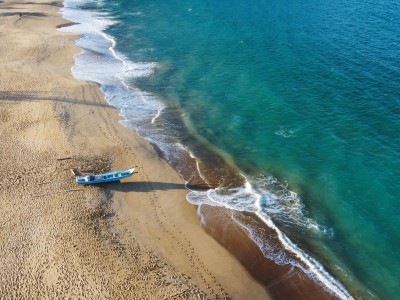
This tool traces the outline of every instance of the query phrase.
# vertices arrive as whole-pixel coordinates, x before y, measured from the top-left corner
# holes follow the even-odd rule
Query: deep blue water
[[[76,77],[101,83],[109,101],[120,108],[129,125],[170,153],[183,145],[195,155],[202,147],[220,155],[240,169],[248,181],[247,186],[193,193],[187,199],[194,204],[206,203],[255,212],[269,219],[298,246],[317,260],[357,298],[396,299],[400,293],[400,236],[399,232],[400,218],[399,191],[400,167],[400,4],[395,1],[287,1],[205,0],[169,1],[147,0],[140,1],[116,0],[111,2],[93,1],[66,1],[72,7],[77,3],[88,11],[99,11],[103,14],[88,13],[83,19],[96,18],[95,24],[76,31],[87,34],[86,38],[77,43],[88,51],[77,58],[77,64],[86,65],[83,69],[75,68]],[[102,63],[112,71],[104,72],[93,61]],[[115,53],[110,52],[111,42],[116,42]],[[95,30],[105,30],[107,36],[101,35]],[[69,18],[78,18],[76,10]],[[209,165],[203,170],[213,172]]]

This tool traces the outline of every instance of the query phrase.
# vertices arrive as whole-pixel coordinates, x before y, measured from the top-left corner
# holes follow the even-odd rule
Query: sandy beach
[[[59,13],[63,1],[0,1],[0,215],[0,264],[0,294],[2,299],[283,299],[329,299],[334,298],[299,270],[286,266],[279,266],[263,257],[259,249],[237,225],[228,222],[231,211],[203,206],[203,215],[208,215],[201,226],[196,207],[186,202],[187,191],[181,178],[159,155],[151,144],[120,124],[119,111],[107,103],[96,84],[78,81],[71,74],[74,57],[81,50],[75,46],[76,35],[58,31],[57,28],[70,25]],[[71,169],[86,174],[126,169],[136,165],[138,173],[122,182],[99,186],[81,186],[76,184]],[[271,231],[271,240],[277,237]]]
[[[106,103],[97,85],[76,81],[70,73],[74,55],[81,51],[73,45],[78,36],[57,31],[57,27],[69,23],[58,14],[63,2],[38,1],[0,1],[0,181],[0,228],[1,270],[0,296],[4,299],[201,299],[209,298],[268,299],[265,288],[255,281],[239,262],[218,243],[201,229],[195,207],[188,204],[185,199],[186,192],[182,181],[168,164],[159,157],[151,145],[118,123],[118,111]],[[70,169],[75,168],[82,173],[123,169],[136,165],[138,173],[131,179],[104,187],[83,187],[76,184]]]

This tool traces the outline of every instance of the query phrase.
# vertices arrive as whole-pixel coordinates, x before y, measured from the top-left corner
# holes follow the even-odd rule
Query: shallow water
[[[289,238],[288,247],[294,247],[311,264],[319,265],[309,255],[322,262],[326,270],[345,285],[356,297],[394,299],[399,294],[400,262],[399,208],[397,201],[400,155],[399,93],[400,73],[398,60],[400,56],[399,27],[400,5],[394,1],[378,3],[370,1],[284,2],[260,1],[166,1],[149,0],[137,2],[116,0],[112,2],[67,0],[66,6],[81,8],[64,10],[65,17],[85,24],[68,28],[87,35],[77,44],[87,50],[77,57],[73,72],[77,78],[99,82],[110,103],[119,107],[126,119],[124,123],[155,143],[189,183],[207,182],[214,189],[195,191],[189,194],[188,200],[195,204],[207,203],[255,213],[266,221],[276,225]],[[346,291],[327,274],[321,279],[346,296]],[[254,237],[263,249],[262,236]],[[200,175],[193,175],[196,168],[200,171]]]

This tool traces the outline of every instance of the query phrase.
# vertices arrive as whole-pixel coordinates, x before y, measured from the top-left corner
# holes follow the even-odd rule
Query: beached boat
[[[135,168],[132,168],[127,170],[107,173],[95,175],[90,175],[83,177],[77,177],[75,181],[79,184],[85,184],[87,185],[100,183],[109,182],[119,181],[126,178],[131,176],[134,174]]]

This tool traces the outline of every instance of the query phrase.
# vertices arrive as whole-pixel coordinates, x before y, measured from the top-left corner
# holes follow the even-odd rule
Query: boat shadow
[[[118,182],[107,185],[108,190],[123,192],[145,192],[158,191],[179,190],[207,190],[211,188],[207,185],[197,184],[191,185],[179,184],[175,183],[157,182],[138,181],[134,182]]]

